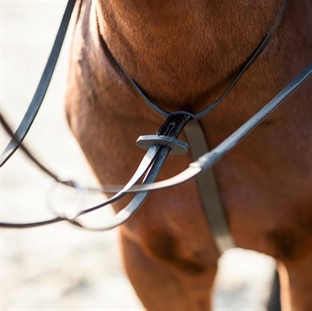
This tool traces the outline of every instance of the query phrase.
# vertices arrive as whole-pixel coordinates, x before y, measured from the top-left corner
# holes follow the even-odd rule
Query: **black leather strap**
[[[137,211],[144,201],[147,195],[147,192],[137,194],[134,198],[122,211],[117,214],[108,222],[101,226],[88,226],[78,220],[77,217],[93,211],[110,204],[118,200],[126,194],[144,175],[147,172],[144,182],[145,184],[153,182],[157,176],[167,157],[170,152],[170,147],[158,145],[152,145],[142,160],[137,170],[125,187],[110,199],[103,203],[79,212],[75,215],[71,214],[71,218],[66,218],[66,211],[57,217],[49,220],[29,223],[7,223],[1,222],[0,227],[11,228],[24,228],[35,227],[66,220],[77,226],[93,231],[102,231],[111,229],[121,224],[132,216]],[[157,133],[157,135],[165,135],[177,138],[183,128],[192,118],[191,114],[180,112],[169,115]]]
[[[198,185],[205,213],[209,224],[216,242],[217,247],[221,253],[230,248],[235,247],[235,243],[230,231],[224,211],[221,204],[212,167],[197,177]],[[285,12],[288,0],[284,0],[282,7],[270,30],[243,67],[242,69],[220,97],[214,102],[208,106],[201,112],[192,117],[197,120],[203,117],[215,108],[227,95],[233,88],[245,72],[265,48],[275,33],[280,23]],[[208,148],[204,134],[198,122],[194,121],[186,126],[185,133],[191,146],[191,152],[193,160],[197,159],[199,156],[208,152]],[[164,117],[168,117],[168,113],[150,101],[139,86],[117,61],[113,56],[112,56],[119,68],[127,78],[128,80],[143,99],[153,110]],[[140,147],[149,146],[155,141],[155,137],[149,137],[143,136],[138,139],[137,143]],[[169,141],[163,139],[162,144],[171,146]],[[139,196],[138,192],[135,198]]]
[[[24,144],[20,144],[20,147],[22,151],[26,154],[29,159],[39,167],[42,171],[55,180],[57,180],[58,182],[59,179],[56,174],[55,174],[49,169],[42,164],[32,153]],[[5,118],[1,112],[0,114],[0,121],[4,129],[11,138],[11,140],[14,140],[15,138],[14,134],[11,128],[7,122]],[[16,142],[16,144],[19,144],[19,142]]]
[[[98,209],[105,206],[110,204],[118,200],[127,194],[128,190],[138,182],[142,178],[145,173],[151,166],[156,156],[160,149],[161,146],[153,145],[146,153],[136,171],[128,183],[124,187],[124,188],[117,193],[110,199],[103,203],[92,207],[80,212],[75,215],[70,215],[74,218]],[[43,221],[27,223],[16,223],[0,222],[0,227],[9,228],[18,228],[16,229],[35,227],[46,225],[61,221],[66,220],[72,221],[72,219],[68,219],[63,216],[67,215],[65,210],[61,215],[58,215],[58,217]]]
[[[139,192],[130,204],[108,224],[104,225],[106,226],[86,228],[92,230],[107,230],[107,227],[111,227],[120,224],[134,214],[146,197],[147,191],[172,186],[188,180],[198,175],[218,161],[223,155],[234,147],[256,126],[270,113],[297,87],[312,73],[312,67],[310,63],[307,68],[255,116],[216,148],[191,164],[189,168],[180,174],[169,180],[151,184],[150,183],[154,181],[170,150],[170,147],[164,146],[152,145],[150,148],[138,169],[137,173],[126,186],[126,187],[117,194],[110,200],[99,205],[88,209],[77,214],[75,219],[68,219],[76,225],[82,227],[85,225],[77,221],[77,217],[86,213],[104,206],[113,202],[130,191]],[[73,7],[76,0],[69,0],[58,35],[42,78],[31,104],[20,126],[11,142],[1,157],[0,166],[12,155],[21,143],[33,121],[39,109],[52,75],[59,52],[66,30]],[[157,112],[166,117],[171,117],[164,122],[170,124],[159,131],[160,135],[167,135],[171,137],[176,137],[186,123],[192,119],[199,119],[216,107],[234,86],[243,74],[263,50],[266,46],[278,27],[284,13],[288,0],[284,0],[282,8],[271,29],[247,62],[241,71],[224,93],[217,101],[213,103],[200,113],[195,116],[189,113],[174,113],[170,115],[152,103],[151,103],[132,78],[120,67],[133,85],[147,103]],[[31,227],[44,225],[64,220],[64,218],[58,217],[50,220],[39,222],[22,224],[4,223],[0,223],[1,227],[22,228]],[[151,167],[142,186],[133,186],[137,181],[137,176],[143,176],[143,168],[147,169]],[[225,248],[221,242],[219,247],[221,249]]]
[[[79,216],[85,213],[85,211],[73,219],[68,219],[72,224],[87,230],[94,231],[106,231],[114,228],[122,224],[136,213],[139,209],[145,200],[148,194],[148,191],[144,191],[136,194],[135,196],[127,206],[115,215],[112,219],[108,221],[103,224],[95,225],[96,224],[88,225],[78,219]],[[164,122],[157,133],[157,135],[165,135],[169,137],[177,138],[184,127],[192,118],[192,114],[181,112],[176,112],[169,115]],[[170,152],[170,147],[161,145],[152,145],[147,152],[149,152],[151,148],[159,147],[159,152],[156,156],[156,158],[154,162],[151,166],[144,179],[143,184],[148,184],[154,182],[158,175],[166,159]],[[105,205],[109,203],[110,202],[106,202]]]
[[[276,32],[281,22],[287,7],[288,0],[284,0],[279,13],[274,21],[272,26],[269,30],[267,34],[259,44],[255,50],[248,59],[243,67],[231,83],[219,98],[215,101],[209,105],[202,111],[194,115],[193,118],[194,120],[198,120],[202,118],[213,110],[216,106],[220,104],[221,102],[228,94],[231,91],[242,76],[248,69],[266,47]],[[168,117],[170,112],[168,112],[162,109],[154,103],[150,101],[148,97],[137,83],[127,72],[119,63],[108,48],[103,38],[103,43],[107,48],[108,53],[109,53],[121,72],[122,72],[127,79],[141,97],[149,107],[164,118]]]
[[[3,152],[0,157],[0,167],[2,167],[7,160],[11,157],[21,144],[29,130],[39,110],[46,93],[54,71],[60,52],[65,36],[72,13],[76,0],[69,0],[58,31],[54,44],[43,73],[41,79],[26,113],[24,116],[22,121],[17,130],[14,134],[14,136],[7,146]]]
[[[210,228],[216,243],[218,249],[221,254],[225,251],[236,246],[230,230],[225,212],[220,200],[219,193],[215,178],[214,172],[211,166],[196,178],[202,202],[202,205]],[[199,121],[194,120],[186,125],[184,129],[184,132],[190,145],[190,150],[193,162],[196,160],[202,155],[209,152],[207,141]]]
[[[312,61],[306,68],[287,85],[266,105],[257,113],[226,139],[215,148],[209,152],[203,155],[195,161],[191,163],[187,169],[173,177],[172,178],[147,185],[135,186],[128,191],[134,192],[152,190],[162,189],[178,185],[194,178],[200,174],[205,170],[211,167],[216,163],[227,153],[235,147],[255,128],[271,113],[293,92],[312,75]]]
[[[40,160],[36,157],[32,151],[28,148],[24,141],[22,142],[19,147],[30,160],[43,172],[49,176],[57,182],[69,187],[76,188],[82,188],[89,192],[115,193],[119,192],[124,186],[111,186],[99,188],[99,187],[82,186],[77,182],[73,180],[65,180],[59,177],[59,175],[57,174],[48,167]],[[4,129],[11,138],[11,139],[15,139],[14,134],[11,128],[2,113],[0,113],[0,122]]]

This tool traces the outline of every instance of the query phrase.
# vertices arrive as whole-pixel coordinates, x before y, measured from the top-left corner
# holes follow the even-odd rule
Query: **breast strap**
[[[196,179],[198,188],[201,198],[203,209],[217,247],[221,254],[228,249],[237,247],[230,230],[225,212],[220,200],[219,193],[214,173],[213,166],[199,175]],[[190,147],[191,156],[193,161],[197,159],[202,155],[208,152],[209,150],[205,135],[199,121],[194,120],[188,123],[183,129]]]

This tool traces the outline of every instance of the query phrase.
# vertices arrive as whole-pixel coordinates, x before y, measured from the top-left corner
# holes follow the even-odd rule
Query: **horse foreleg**
[[[135,241],[133,241],[121,233],[121,243],[124,265],[130,280],[138,296],[147,310],[154,310],[163,311],[167,310],[174,311],[191,311],[203,310],[207,311],[211,310],[211,296],[213,285],[213,281],[216,273],[217,265],[206,268],[205,271],[191,275],[188,271],[183,271],[183,268],[175,266],[174,263],[166,262],[160,258],[156,258],[146,253],[144,249]]]
[[[301,259],[294,261],[284,261],[283,264],[280,264],[279,269],[281,281],[281,293],[282,311],[306,311],[311,310],[312,304],[312,252],[311,254],[303,259]]]

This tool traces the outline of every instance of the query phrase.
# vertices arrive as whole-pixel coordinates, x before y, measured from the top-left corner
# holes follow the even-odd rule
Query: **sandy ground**
[[[118,249],[118,230],[104,233],[93,233],[82,231],[64,223],[41,228],[22,230],[1,230],[0,243],[1,276],[0,293],[0,310],[144,310],[123,271]],[[65,6],[65,1],[1,1],[1,49],[0,53],[1,83],[1,112],[5,113],[15,128],[20,122],[38,82]],[[63,108],[63,100],[66,77],[69,38],[68,38],[43,106],[27,138],[26,142],[43,161],[65,178],[73,178],[88,184],[96,183],[84,158],[66,124]],[[253,252],[238,250],[230,250],[221,258],[214,297],[214,310],[265,310],[264,306],[269,292],[275,262],[270,258]],[[44,219],[53,216],[47,205],[47,197],[51,189],[51,180],[40,172],[25,158],[21,152],[17,153],[1,171],[1,221],[31,221]],[[75,194],[61,188],[52,195],[54,205],[76,204]],[[99,195],[88,197],[87,205],[99,202],[104,199]],[[1,151],[9,138],[1,131]],[[108,208],[96,217],[107,217],[113,214]]]

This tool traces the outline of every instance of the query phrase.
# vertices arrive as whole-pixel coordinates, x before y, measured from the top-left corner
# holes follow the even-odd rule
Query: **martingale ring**
[[[83,208],[83,204],[85,201],[86,196],[88,192],[87,188],[81,185],[76,182],[68,181],[62,181],[65,183],[69,182],[70,183],[71,183],[73,188],[78,192],[78,200],[77,205],[69,208],[63,208],[63,210],[53,204],[53,200],[52,197],[59,183],[55,180],[53,180],[47,194],[46,199],[47,204],[49,209],[57,216],[65,220],[71,221],[74,219],[82,212]]]

